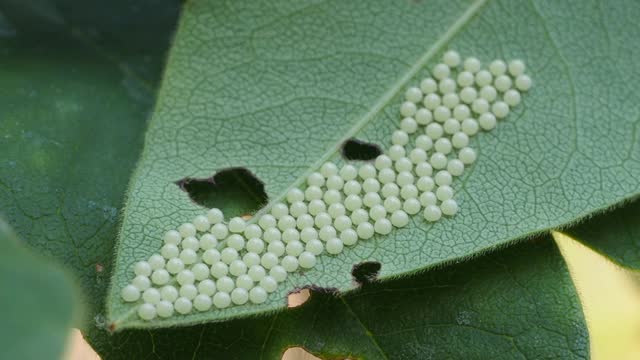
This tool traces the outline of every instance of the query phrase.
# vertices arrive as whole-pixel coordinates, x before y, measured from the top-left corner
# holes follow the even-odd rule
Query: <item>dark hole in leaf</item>
[[[382,265],[378,262],[363,262],[353,266],[352,271],[352,275],[355,281],[360,284],[365,284],[370,283],[376,280]]]
[[[189,197],[196,203],[207,208],[221,208],[227,217],[244,216],[254,213],[267,203],[268,198],[265,191],[263,182],[245,168],[229,168],[218,171],[213,177],[201,179],[191,178],[185,178],[175,182],[181,189],[188,193]]]
[[[352,138],[346,141],[342,146],[342,150],[341,150],[343,157],[349,160],[361,160],[365,161],[369,160],[373,160],[382,153],[381,148],[376,144],[371,143]]]

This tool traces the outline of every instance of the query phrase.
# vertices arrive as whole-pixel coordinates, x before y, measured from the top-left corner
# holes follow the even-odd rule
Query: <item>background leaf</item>
[[[313,292],[310,299],[300,307],[281,311],[272,315],[183,328],[148,330],[126,330],[100,340],[112,341],[111,348],[99,346],[105,359],[153,358],[174,359],[192,358],[257,359],[279,359],[287,347],[300,346],[323,358],[403,359],[508,359],[525,358],[588,359],[589,342],[579,300],[563,260],[554,244],[547,236],[531,242],[527,242],[463,263],[390,282],[367,284],[360,290],[339,298],[327,293]]]
[[[18,234],[41,253],[51,256],[68,266],[79,280],[88,302],[86,331],[94,331],[103,324],[102,307],[111,270],[113,248],[116,236],[116,226],[129,177],[142,146],[142,136],[169,40],[177,15],[178,5],[173,1],[148,0],[132,2],[128,1],[15,1],[3,1],[0,5],[0,78],[3,84],[0,88],[0,133],[2,137],[0,144],[0,207]]]
[[[26,360],[59,359],[65,347],[67,336],[73,320],[78,320],[80,308],[76,297],[78,293],[75,285],[68,274],[55,264],[30,252],[20,241],[5,221],[0,218],[0,286],[3,290],[0,299],[0,308],[2,308],[2,326],[0,330],[0,347],[4,359],[22,359]]]
[[[379,2],[333,1],[237,1],[230,7],[214,1],[187,2],[171,54],[141,160],[133,178],[123,222],[109,302],[109,318],[117,328],[173,325],[234,318],[281,308],[290,289],[311,284],[343,290],[353,289],[350,268],[361,261],[372,260],[382,263],[381,278],[399,276],[437,264],[463,259],[522,237],[572,222],[638,194],[640,171],[637,128],[640,113],[634,57],[639,50],[633,44],[640,34],[640,3],[633,1],[599,2],[571,1],[389,1]],[[465,56],[475,55],[485,62],[498,58],[523,58],[536,84],[524,101],[494,133],[479,135],[472,145],[479,150],[479,160],[455,185],[461,210],[456,217],[429,225],[419,216],[406,228],[362,242],[337,257],[322,256],[314,270],[294,275],[261,306],[248,305],[147,323],[137,320],[131,305],[122,303],[119,290],[132,279],[132,264],[160,250],[162,234],[204,211],[173,183],[185,177],[205,178],[227,167],[245,167],[263,181],[270,201],[278,201],[290,186],[299,184],[306,174],[327,158],[340,161],[339,145],[351,136],[387,147],[389,134],[399,123],[398,107],[406,87],[417,83],[446,47],[457,49]]]

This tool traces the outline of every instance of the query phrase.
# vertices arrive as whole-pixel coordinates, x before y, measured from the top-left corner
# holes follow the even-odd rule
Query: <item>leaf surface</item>
[[[513,240],[573,222],[596,211],[603,210],[638,193],[640,170],[637,127],[640,113],[634,57],[638,50],[633,44],[640,34],[638,2],[530,1],[477,1],[374,2],[316,1],[238,1],[229,6],[213,1],[190,2],[185,7],[140,162],[133,178],[120,236],[109,302],[109,319],[118,328],[180,325],[229,319],[283,308],[287,292],[301,286],[314,285],[346,291],[353,289],[350,272],[353,265],[367,260],[382,263],[380,279],[400,276],[435,265],[467,258]],[[479,150],[479,159],[455,185],[461,210],[455,217],[429,225],[418,215],[407,228],[363,242],[336,257],[322,256],[313,270],[293,275],[261,306],[248,305],[145,323],[136,319],[133,307],[122,302],[118,291],[132,279],[132,264],[160,250],[162,234],[204,211],[173,183],[185,177],[205,178],[228,167],[245,167],[263,181],[270,203],[280,200],[289,188],[298,185],[325,160],[340,162],[340,145],[351,136],[387,147],[390,133],[399,123],[398,106],[407,87],[418,83],[447,47],[459,50],[463,56],[476,56],[485,62],[498,58],[524,58],[535,84],[520,106],[492,133],[479,135],[471,145]]]
[[[72,278],[56,264],[40,256],[36,256],[28,250],[4,220],[0,217],[0,285],[3,289],[0,304],[2,311],[2,330],[0,330],[0,346],[3,358],[32,360],[61,358],[72,323],[78,316],[79,310],[77,298],[78,292]]]

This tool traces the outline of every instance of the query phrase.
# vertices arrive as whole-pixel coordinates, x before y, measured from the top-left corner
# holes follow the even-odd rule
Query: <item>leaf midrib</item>
[[[290,190],[301,186],[309,175],[318,169],[338,152],[343,143],[354,136],[390,103],[393,99],[407,84],[411,80],[419,73],[432,58],[436,54],[471,20],[489,0],[476,0],[472,4],[438,39],[432,46],[428,48],[408,70],[375,102],[368,112],[363,115],[361,119],[356,122],[335,145],[328,149],[321,157],[286,188],[263,207],[249,220],[249,223],[255,223],[261,216],[269,211],[274,204],[282,201]]]

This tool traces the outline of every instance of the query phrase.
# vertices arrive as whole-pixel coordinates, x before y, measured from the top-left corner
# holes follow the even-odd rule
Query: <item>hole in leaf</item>
[[[319,360],[321,359],[313,355],[301,347],[292,347],[287,349],[283,354],[281,359],[284,360]]]
[[[361,285],[374,282],[377,278],[382,265],[378,262],[363,262],[353,266],[352,271],[352,275],[354,279],[357,283]]]
[[[307,288],[305,288],[298,291],[290,293],[287,298],[287,304],[289,308],[297,307],[305,303],[309,298],[311,294],[310,290]]]
[[[268,198],[265,191],[263,182],[245,168],[229,168],[218,171],[213,177],[201,179],[193,178],[185,178],[175,182],[181,189],[188,193],[189,197],[197,204],[207,208],[212,208],[214,207],[222,209],[224,213],[230,217],[239,216],[246,216],[254,213],[267,203]]]
[[[289,292],[287,299],[287,306],[291,308],[300,306],[307,302],[310,298],[312,293],[313,293],[319,296],[326,295],[334,297],[339,295],[340,293],[337,288],[327,287],[322,287],[315,285],[304,285],[306,286],[296,288]]]
[[[362,160],[364,161],[373,160],[382,153],[381,148],[376,144],[371,143],[362,141],[357,139],[351,138],[345,142],[342,146],[342,156],[348,160]]]

